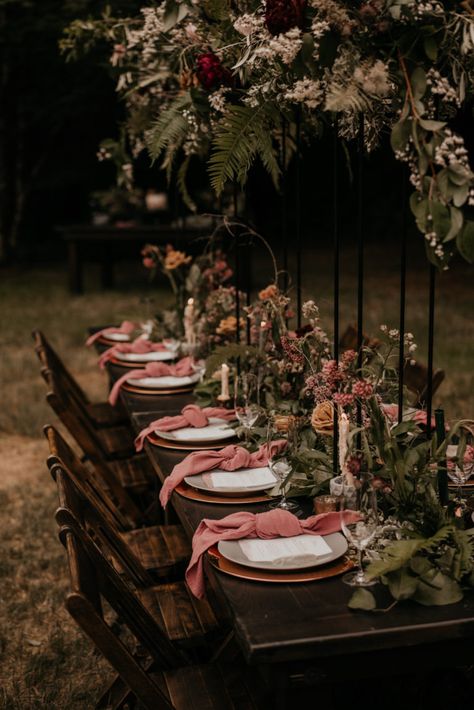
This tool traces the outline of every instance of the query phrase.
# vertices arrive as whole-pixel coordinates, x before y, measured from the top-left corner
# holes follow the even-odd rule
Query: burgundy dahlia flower
[[[197,61],[196,76],[203,87],[208,90],[215,89],[223,85],[230,85],[232,80],[231,73],[222,64],[219,58],[212,52],[208,52],[198,56]]]
[[[306,5],[306,0],[266,0],[265,21],[266,27],[272,35],[278,35],[286,32],[295,27],[303,28],[304,20],[304,12]]]

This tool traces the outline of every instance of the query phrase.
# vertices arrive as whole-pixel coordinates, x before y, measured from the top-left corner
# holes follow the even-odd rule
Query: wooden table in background
[[[69,288],[73,294],[82,294],[84,289],[83,272],[83,265],[87,259],[100,262],[100,270],[101,286],[105,289],[114,287],[114,264],[117,259],[126,257],[138,260],[140,250],[147,242],[163,246],[170,242],[175,246],[187,245],[194,239],[203,235],[203,229],[185,228],[181,229],[163,225],[127,227],[122,228],[111,225],[98,226],[88,225],[81,226],[65,226],[56,228],[63,240],[67,243],[68,253]]]

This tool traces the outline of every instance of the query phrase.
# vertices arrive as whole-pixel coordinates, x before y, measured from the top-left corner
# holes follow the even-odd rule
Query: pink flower
[[[149,257],[144,257],[142,261],[144,267],[148,269],[150,269],[154,268],[155,264],[153,258]]]
[[[333,395],[333,400],[338,406],[345,407],[353,404],[354,400],[354,395],[350,393],[337,393]]]
[[[370,397],[373,393],[373,385],[369,381],[361,379],[355,382],[352,389],[353,394],[361,399],[366,399]]]
[[[464,463],[474,463],[474,447],[470,445],[467,445],[466,448],[464,458]]]

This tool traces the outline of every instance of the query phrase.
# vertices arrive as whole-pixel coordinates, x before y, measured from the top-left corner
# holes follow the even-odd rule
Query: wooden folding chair
[[[126,573],[137,587],[151,586],[158,579],[181,576],[191,554],[190,544],[180,525],[159,525],[131,530],[127,506],[125,514],[97,485],[94,479],[54,428],[48,425],[44,430],[50,446],[51,455],[48,459],[48,466],[54,478],[60,470],[76,491],[76,497],[82,500],[81,515],[86,519],[88,527],[108,552],[122,573]]]
[[[414,360],[406,360],[404,368],[404,384],[407,389],[415,395],[415,399],[413,403],[414,407],[426,408],[428,397],[428,368],[423,364]],[[434,395],[445,378],[445,372],[441,369],[437,369],[433,372],[432,381],[432,396]]]
[[[76,454],[53,426],[47,425],[43,430],[49,444],[51,455],[64,462],[75,479],[79,481],[81,486],[91,490],[93,495],[101,502],[110,515],[113,522],[119,530],[129,530],[142,527],[148,522],[144,514],[139,508],[129,493],[128,489],[122,485],[107,462],[102,462],[98,465],[88,465],[80,460]]]
[[[60,537],[67,551],[70,572],[71,590],[66,599],[66,608],[79,626],[93,642],[118,675],[108,690],[100,698],[95,708],[128,708],[137,700],[148,710],[228,710],[254,710],[260,706],[256,699],[264,694],[251,674],[234,663],[231,669],[220,670],[217,665],[186,665],[187,658],[179,651],[145,607],[100,556],[100,550],[74,521],[71,526],[61,526]],[[126,627],[127,637],[133,636],[142,648],[140,655],[113,631],[102,611],[101,594],[120,617],[122,626]],[[63,488],[60,472],[57,477],[59,488]],[[105,569],[105,584],[99,585]]]
[[[350,350],[358,351],[358,334],[357,330],[353,325],[349,324],[346,329],[340,337],[339,342],[339,347],[341,351]],[[363,332],[362,341],[362,345],[372,350],[376,350],[381,346],[381,341],[375,338],[372,338]]]
[[[156,485],[156,475],[146,455],[134,453],[133,438],[129,429],[108,428],[101,430],[94,429],[89,421],[67,396],[63,390],[58,386],[56,378],[51,371],[43,369],[41,373],[51,388],[46,397],[48,403],[87,457],[99,472],[104,469],[104,462],[117,478],[122,486],[134,492],[140,493]]]
[[[61,385],[76,401],[94,426],[98,428],[107,427],[114,427],[122,424],[126,425],[128,421],[126,413],[119,405],[112,407],[107,401],[97,403],[91,402],[84,391],[65,365],[41,330],[33,330],[32,335],[35,345],[35,351],[43,367],[53,372]]]

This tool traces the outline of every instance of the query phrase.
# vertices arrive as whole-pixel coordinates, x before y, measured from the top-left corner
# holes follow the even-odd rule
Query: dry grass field
[[[73,297],[67,293],[65,271],[56,265],[12,270],[0,273],[0,529],[0,707],[10,710],[51,709],[84,710],[90,708],[111,672],[68,617],[62,605],[67,588],[67,571],[64,553],[56,537],[53,515],[56,505],[56,491],[44,465],[48,449],[40,431],[43,425],[54,420],[44,401],[45,388],[31,344],[30,331],[37,326],[45,331],[92,398],[105,396],[105,378],[97,369],[94,354],[83,347],[87,325],[105,323],[140,314],[140,300],[148,288],[137,272],[133,283],[124,265],[120,269],[119,290],[105,293],[98,291],[90,277],[85,296]],[[473,268],[459,264],[440,277],[437,298],[436,365],[445,369],[447,376],[435,404],[445,406],[449,419],[474,415],[474,322],[472,318],[474,303]],[[397,327],[398,278],[384,249],[374,250],[368,255],[366,291],[366,332],[373,333],[381,322]],[[407,324],[420,345],[420,357],[426,360],[427,268],[423,263],[409,268]],[[313,253],[305,262],[305,295],[319,302],[323,319],[331,317],[330,255]],[[355,319],[354,258],[350,253],[344,256],[341,323]],[[265,266],[256,264],[264,286]]]

